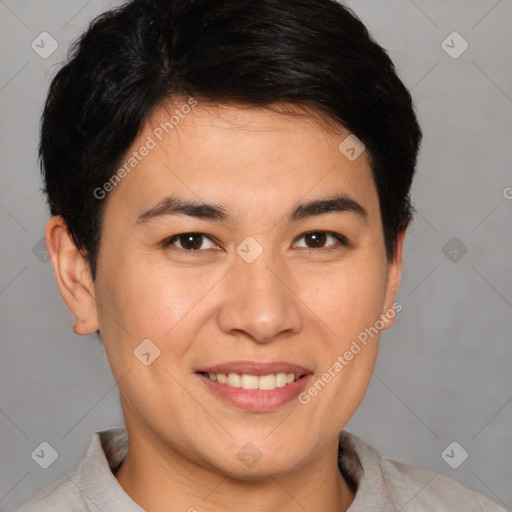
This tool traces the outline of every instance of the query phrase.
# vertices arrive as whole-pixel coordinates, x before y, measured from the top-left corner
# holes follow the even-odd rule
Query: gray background
[[[512,508],[512,393],[511,364],[512,318],[512,199],[512,135],[512,0],[354,0],[347,2],[392,57],[404,82],[411,89],[425,135],[412,197],[418,213],[406,239],[404,274],[398,298],[404,307],[391,331],[383,334],[379,361],[365,401],[347,427],[390,457],[445,473]],[[81,32],[93,16],[120,2],[75,0],[0,0],[0,153],[1,157],[0,218],[2,241],[0,276],[1,339],[0,352],[0,511],[11,512],[40,489],[73,470],[85,454],[93,432],[123,424],[116,387],[102,348],[94,336],[80,337],[71,332],[71,316],[58,294],[51,266],[37,250],[48,217],[36,164],[38,122],[49,81],[64,58],[69,42]],[[58,459],[47,469],[39,468],[30,455],[43,440],[48,442],[58,451]],[[60,43],[56,51],[45,60],[30,47],[33,40],[45,30]],[[470,46],[459,58],[452,58],[441,45],[451,32],[458,31]],[[469,453],[468,459],[454,470],[440,456],[454,440]],[[446,44],[458,51],[461,41],[448,39]],[[460,459],[462,451],[456,446],[451,461]]]

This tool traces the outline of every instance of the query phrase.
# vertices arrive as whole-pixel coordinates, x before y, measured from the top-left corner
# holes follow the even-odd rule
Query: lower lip
[[[304,389],[314,374],[308,374],[293,382],[282,387],[271,390],[247,390],[222,384],[217,381],[213,381],[208,377],[201,374],[197,374],[208,388],[214,393],[230,403],[242,409],[255,412],[262,412],[275,410],[283,406],[296,398]]]

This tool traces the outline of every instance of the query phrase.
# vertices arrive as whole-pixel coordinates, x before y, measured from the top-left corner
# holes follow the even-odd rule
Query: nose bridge
[[[250,263],[243,261],[238,261],[234,268],[236,276],[241,284],[245,289],[246,299],[251,299],[255,302],[254,306],[260,307],[262,311],[267,308],[266,305],[270,305],[274,300],[276,307],[282,301],[283,295],[286,295],[282,282],[283,278],[279,279],[280,267],[277,263],[277,258],[272,257],[269,251],[260,256],[254,262]]]
[[[253,241],[248,240],[247,245],[242,244],[238,247],[233,269],[229,274],[229,291],[227,300],[223,303],[219,318],[220,326],[223,331],[239,334],[243,333],[259,343],[269,342],[279,334],[286,332],[297,332],[301,326],[301,317],[297,301],[285,283],[288,281],[286,267],[275,252],[270,248],[264,250],[256,247]]]

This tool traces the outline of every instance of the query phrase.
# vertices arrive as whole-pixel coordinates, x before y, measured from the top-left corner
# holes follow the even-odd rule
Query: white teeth
[[[242,388],[248,390],[253,390],[258,389],[259,385],[259,380],[258,376],[252,375],[242,374],[241,379]]]
[[[271,390],[283,387],[295,381],[296,377],[294,373],[290,373],[280,372],[280,373],[261,376],[246,374],[228,373],[230,374],[220,373],[209,373],[207,374],[210,380],[233,387],[238,388],[242,388],[246,390]]]
[[[285,373],[279,373],[277,374],[276,375],[276,387],[283,387],[285,386],[287,382],[286,381],[287,374]]]
[[[260,376],[259,379],[259,389],[262,390],[271,390],[276,388],[276,376],[272,374],[270,375],[264,376]]]
[[[234,373],[229,373],[227,379],[227,383],[228,385],[233,387],[240,388],[242,387],[241,380],[241,375]]]

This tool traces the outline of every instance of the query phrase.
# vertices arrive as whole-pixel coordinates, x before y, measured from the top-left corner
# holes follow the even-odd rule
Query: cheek
[[[384,266],[375,261],[363,261],[358,264],[352,264],[340,265],[328,272],[310,273],[307,278],[300,278],[299,287],[303,290],[304,302],[315,314],[321,322],[328,326],[333,339],[332,344],[337,348],[341,348],[366,328],[374,325],[382,311],[384,303],[386,287],[386,271]]]
[[[134,411],[144,411],[149,415],[167,404],[160,391],[166,389],[175,402],[186,401],[187,395],[171,376],[180,374],[179,368],[194,336],[194,316],[199,310],[198,304],[208,288],[207,278],[194,277],[169,266],[144,263],[144,257],[137,261],[126,259],[117,260],[115,271],[104,273],[99,280],[98,300],[104,307],[100,308],[100,329],[112,372],[117,380],[122,379],[119,385],[121,392]],[[149,352],[146,365],[143,358]],[[152,397],[151,401],[147,401],[148,396]]]
[[[377,257],[365,257],[361,253],[345,259],[343,263],[328,271],[324,269],[302,273],[296,285],[301,291],[299,295],[307,307],[304,309],[312,335],[307,338],[314,342],[314,352],[309,345],[307,352],[317,364],[315,379],[299,398],[311,432],[317,429],[320,437],[327,431],[333,436],[343,428],[362,402],[372,376],[378,352],[379,334],[369,336],[364,332],[379,320],[384,302],[386,285],[386,268]]]
[[[222,276],[222,272],[207,272],[185,267],[179,268],[160,262],[156,264],[152,258],[123,258],[116,262],[116,266],[108,272],[104,272],[98,281],[102,284],[97,289],[98,303],[105,307],[99,308],[101,334],[118,348],[122,347],[126,358],[133,357],[133,350],[146,338],[150,339],[162,350],[172,350],[174,356],[180,356],[186,349],[189,343],[184,336],[178,335],[185,325],[191,332],[197,324],[192,321],[205,309],[203,299]],[[120,358],[119,349],[114,357]]]

